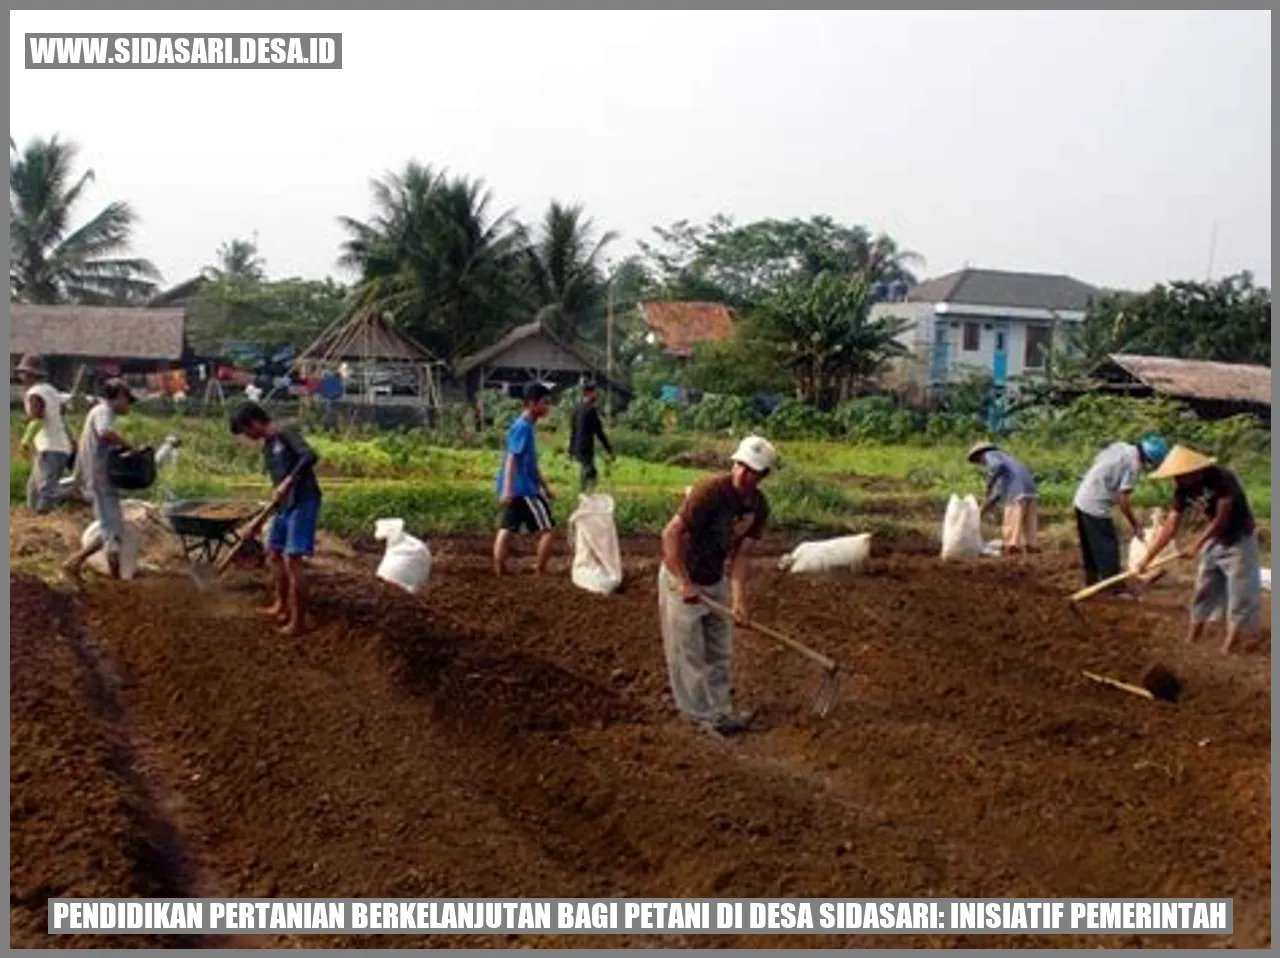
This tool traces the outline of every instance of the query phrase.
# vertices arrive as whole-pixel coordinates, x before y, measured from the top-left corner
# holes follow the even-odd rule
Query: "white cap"
[[[775,468],[777,460],[777,452],[774,446],[764,438],[752,435],[743,439],[732,457],[734,462],[742,464],[755,471],[761,473],[770,472]]]

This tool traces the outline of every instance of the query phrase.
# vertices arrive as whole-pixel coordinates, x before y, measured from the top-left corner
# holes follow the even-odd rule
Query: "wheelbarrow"
[[[251,567],[259,566],[265,557],[265,551],[257,538],[243,542],[240,531],[244,525],[263,510],[265,503],[242,500],[214,500],[190,499],[171,502],[162,508],[163,517],[169,528],[180,540],[185,558],[193,565],[215,566],[224,553],[235,549],[236,564]]]

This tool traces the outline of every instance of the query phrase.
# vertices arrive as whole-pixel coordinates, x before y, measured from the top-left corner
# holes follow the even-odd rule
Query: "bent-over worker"
[[[63,418],[64,396],[48,382],[45,364],[40,356],[28,354],[22,357],[17,367],[17,373],[26,390],[24,397],[24,409],[30,424],[22,442],[23,448],[32,452],[31,469],[26,489],[27,507],[38,514],[45,514],[52,508],[58,497],[59,482],[71,456],[72,442]]]
[[[1237,476],[1214,460],[1183,446],[1175,446],[1152,477],[1175,480],[1172,510],[1138,568],[1141,574],[1173,539],[1188,508],[1200,504],[1210,522],[1180,553],[1185,557],[1199,557],[1190,611],[1189,643],[1199,640],[1207,623],[1226,613],[1226,631],[1222,652],[1231,652],[1242,632],[1251,638],[1260,625],[1261,571],[1257,531],[1245,492]]]
[[[1120,547],[1111,511],[1117,506],[1131,528],[1135,537],[1142,538],[1141,526],[1131,504],[1131,494],[1142,471],[1156,469],[1163,463],[1168,453],[1168,443],[1158,435],[1146,434],[1136,443],[1114,442],[1097,455],[1078,487],[1073,500],[1086,585],[1091,585],[1121,573]]]
[[[989,442],[979,442],[970,449],[967,457],[969,462],[981,465],[987,472],[987,493],[980,515],[985,516],[999,504],[1003,504],[1002,541],[1002,552],[1007,555],[1017,552],[1030,553],[1037,552],[1038,513],[1037,508],[1038,492],[1034,476],[1018,459]]]
[[[773,446],[762,437],[746,437],[733,455],[733,471],[707,478],[690,489],[680,509],[664,529],[658,589],[661,630],[672,692],[679,710],[696,724],[726,735],[746,731],[754,714],[735,712],[731,699],[733,624],[701,601],[701,594],[722,605],[731,605],[735,622],[748,621],[748,540],[761,538],[770,507],[758,484],[775,468],[777,455]]]
[[[108,462],[110,450],[115,447],[129,450],[130,446],[116,430],[116,416],[127,414],[135,397],[123,380],[113,377],[104,384],[102,399],[90,410],[80,434],[74,470],[77,485],[90,498],[99,529],[99,534],[67,561],[62,568],[74,579],[79,579],[85,562],[99,551],[105,549],[110,576],[114,579],[120,578],[120,554],[124,529],[124,522],[118,491],[110,480]]]
[[[231,433],[262,443],[264,466],[275,487],[274,494],[284,495],[281,507],[272,521],[267,544],[268,561],[272,574],[274,602],[260,611],[278,624],[282,635],[299,635],[307,626],[303,569],[305,560],[314,555],[318,520],[322,503],[322,494],[314,469],[319,458],[296,426],[276,423],[262,406],[247,401],[231,416]]]

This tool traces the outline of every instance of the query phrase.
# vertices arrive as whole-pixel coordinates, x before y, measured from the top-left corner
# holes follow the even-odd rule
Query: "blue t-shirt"
[[[1022,498],[1037,498],[1037,487],[1033,476],[1027,468],[1015,458],[1000,450],[993,450],[986,453],[982,458],[988,477],[988,494],[995,492],[999,501],[1006,504]]]
[[[535,425],[522,413],[513,422],[507,431],[504,456],[496,477],[496,493],[501,499],[507,461],[510,457],[515,459],[512,493],[515,497],[535,496],[540,494],[535,443]]]
[[[1141,467],[1138,447],[1129,443],[1115,442],[1110,445],[1097,456],[1077,489],[1073,504],[1077,510],[1098,518],[1108,518],[1119,495],[1133,490],[1138,480]]]

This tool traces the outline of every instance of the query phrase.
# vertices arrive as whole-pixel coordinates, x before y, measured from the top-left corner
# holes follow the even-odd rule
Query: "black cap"
[[[523,399],[525,403],[535,402],[547,398],[551,392],[546,386],[539,382],[535,382],[525,386],[523,392]]]

